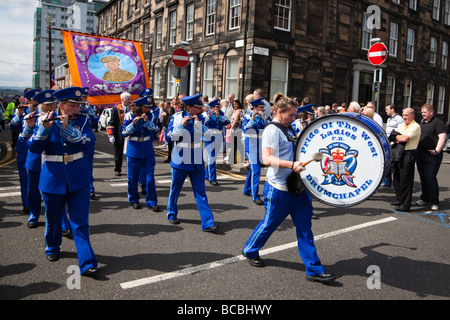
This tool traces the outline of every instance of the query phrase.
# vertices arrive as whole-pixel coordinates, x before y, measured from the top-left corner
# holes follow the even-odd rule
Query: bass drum
[[[371,118],[355,113],[339,113],[318,118],[308,125],[301,133],[295,150],[297,159],[302,162],[310,161],[317,152],[322,154],[321,160],[307,165],[305,170],[300,173],[301,180],[305,189],[312,197],[321,202],[334,207],[348,207],[356,205],[368,199],[377,189],[389,170],[391,158],[391,150],[389,141],[382,128]]]

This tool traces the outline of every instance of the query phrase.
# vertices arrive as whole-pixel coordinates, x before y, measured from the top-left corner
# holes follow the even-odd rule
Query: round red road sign
[[[186,50],[181,48],[178,48],[174,50],[171,57],[172,57],[172,61],[175,66],[179,68],[183,68],[187,66],[189,63],[189,58],[190,60],[189,54]]]
[[[383,63],[387,58],[388,54],[388,51],[386,45],[380,42],[373,44],[370,48],[368,52],[368,58],[369,62],[373,65],[379,65]]]

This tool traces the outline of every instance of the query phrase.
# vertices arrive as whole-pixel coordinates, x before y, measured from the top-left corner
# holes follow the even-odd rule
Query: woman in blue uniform
[[[210,109],[205,113],[206,115],[205,126],[210,129],[210,133],[208,137],[204,139],[206,147],[206,155],[207,161],[205,175],[205,179],[207,179],[211,185],[217,186],[216,161],[218,152],[222,151],[224,144],[224,137],[223,130],[226,125],[231,122],[226,118],[224,114],[220,109],[220,99],[217,99],[209,103]]]
[[[244,187],[244,195],[251,195],[254,203],[261,206],[264,203],[261,199],[259,193],[259,188],[261,168],[260,153],[260,140],[261,134],[264,128],[268,123],[268,121],[264,115],[264,98],[258,98],[250,102],[252,106],[252,112],[244,117],[242,126],[244,134],[243,135],[245,139],[245,152],[246,156],[249,161],[249,169]]]
[[[81,88],[72,87],[59,90],[53,94],[59,101],[59,111],[51,112],[44,118],[36,133],[30,138],[29,147],[32,152],[38,153],[45,152],[39,185],[44,203],[46,215],[46,228],[45,237],[46,247],[45,251],[48,260],[55,261],[59,259],[61,240],[61,224],[64,208],[67,204],[74,240],[77,251],[80,271],[81,275],[92,276],[97,272],[97,261],[89,240],[89,224],[90,184],[93,180],[89,164],[84,154],[88,150],[95,140],[88,117],[79,113],[82,93]],[[53,117],[55,121],[47,121]]]
[[[38,220],[40,216],[41,206],[41,194],[39,188],[39,182],[42,163],[41,162],[42,153],[35,153],[28,150],[25,166],[27,170],[28,182],[28,200],[30,211],[30,213],[27,224],[28,228],[36,228]],[[38,103],[38,108],[41,112],[39,117],[36,118],[38,111],[36,109],[34,113],[29,113],[24,119],[27,125],[24,128],[18,140],[24,140],[27,144],[28,147],[29,138],[37,131],[43,119],[47,114],[47,113],[55,111],[57,102],[53,94],[56,91],[48,89],[35,94],[32,99]],[[62,225],[63,235],[71,237],[71,227],[65,211],[62,218]]]
[[[37,102],[31,98],[42,90],[40,89],[32,89],[25,92],[23,97],[27,99],[26,103],[17,107],[15,114],[10,123],[10,129],[14,132],[18,132],[17,134],[19,137],[16,144],[17,164],[18,167],[21,196],[23,210],[26,214],[30,212],[28,198],[28,176],[26,166],[26,161],[28,153],[28,147],[26,143],[26,139],[22,138],[21,135],[23,130],[27,126],[23,118],[28,114],[33,114],[37,109]]]
[[[161,211],[157,204],[157,198],[154,175],[155,163],[155,155],[153,147],[153,138],[157,128],[149,115],[150,103],[150,99],[148,95],[137,100],[133,101],[134,105],[131,111],[125,114],[122,132],[122,135],[129,138],[126,150],[127,162],[128,192],[128,200],[131,206],[135,209],[140,209],[138,187],[138,183],[140,172],[144,172],[145,176],[146,192],[146,204],[148,208],[155,212]]]
[[[175,224],[180,223],[177,217],[178,213],[177,200],[184,182],[188,175],[191,183],[198,210],[200,214],[202,231],[209,232],[214,232],[219,227],[215,225],[214,218],[207,199],[204,180],[205,172],[203,157],[202,139],[208,130],[203,124],[205,120],[201,114],[203,106],[201,99],[202,94],[195,95],[182,98],[182,100],[186,106],[186,110],[175,113],[172,117],[168,126],[167,135],[168,142],[175,142],[170,162],[172,179],[167,208],[167,217],[170,223]]]
[[[275,125],[267,125],[262,136],[262,157],[264,162],[268,167],[267,180],[264,186],[264,195],[265,215],[263,219],[254,230],[252,234],[245,244],[242,252],[252,266],[261,267],[265,265],[259,256],[259,251],[264,245],[270,236],[285,219],[290,214],[296,229],[299,253],[305,265],[307,281],[329,282],[335,279],[334,275],[325,273],[324,269],[318,257],[311,228],[311,217],[313,213],[311,197],[304,191],[299,194],[292,194],[287,191],[286,178],[293,170],[298,173],[303,170],[302,163],[298,161],[293,162],[293,143],[287,138],[286,133],[292,138],[293,134],[287,127],[294,121],[297,111],[297,105],[294,100],[283,96],[279,96],[274,100],[275,110],[275,117],[272,122],[281,124],[281,129]]]

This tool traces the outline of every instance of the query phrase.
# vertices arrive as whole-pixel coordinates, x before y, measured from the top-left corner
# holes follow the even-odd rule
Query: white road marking
[[[175,278],[196,273],[200,271],[203,271],[245,260],[245,256],[239,255],[233,257],[197,266],[187,268],[176,271],[136,280],[122,283],[119,285],[124,289],[129,289]],[[319,235],[314,237],[315,241],[335,236],[368,227],[397,220],[394,216],[369,222],[360,224],[342,229]],[[258,253],[262,256],[292,248],[297,247],[297,241],[290,243],[262,250]]]

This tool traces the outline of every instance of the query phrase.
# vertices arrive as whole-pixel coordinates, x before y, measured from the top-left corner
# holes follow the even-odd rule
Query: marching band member
[[[220,99],[216,99],[209,103],[209,110],[205,113],[206,115],[205,126],[210,129],[210,137],[205,139],[205,143],[206,147],[205,149],[207,161],[205,175],[205,179],[207,179],[211,185],[217,186],[216,162],[217,156],[218,151],[223,150],[224,140],[223,130],[226,125],[230,123],[228,119],[220,109]]]
[[[177,202],[181,189],[186,178],[189,176],[200,215],[202,230],[206,232],[214,232],[219,227],[215,225],[214,218],[208,202],[205,189],[203,152],[202,145],[202,138],[208,129],[203,124],[205,120],[201,114],[203,106],[201,99],[201,94],[191,96],[183,97],[182,100],[187,109],[176,113],[171,118],[168,128],[167,137],[170,142],[175,142],[170,164],[172,180],[170,190],[167,208],[167,217],[170,223],[175,224],[179,224]]]
[[[18,138],[16,145],[17,163],[19,174],[19,178],[23,210],[26,214],[30,212],[27,194],[28,192],[28,179],[27,170],[25,165],[28,152],[28,147],[26,143],[26,139]],[[24,121],[24,117],[28,114],[36,112],[37,106],[37,102],[32,99],[34,95],[43,90],[40,89],[33,89],[27,90],[24,94],[24,98],[27,99],[26,104],[22,104],[16,107],[16,111],[14,116],[11,120],[10,125],[10,129],[15,132],[18,132],[18,137],[26,126]]]
[[[133,101],[135,105],[125,116],[122,131],[122,135],[129,138],[128,144],[126,149],[127,163],[128,191],[128,199],[131,206],[135,209],[140,209],[139,199],[138,184],[139,176],[142,169],[145,174],[146,178],[146,204],[148,208],[155,212],[161,211],[157,204],[157,198],[154,175],[155,163],[155,155],[153,147],[153,138],[157,129],[153,121],[152,114],[149,118],[150,100],[149,95]]]
[[[251,113],[244,116],[243,125],[242,124],[245,140],[245,153],[250,165],[244,188],[244,195],[252,196],[254,204],[261,205],[264,203],[261,199],[259,193],[259,188],[261,168],[260,155],[260,131],[268,124],[268,120],[265,118],[264,111],[264,99],[262,97],[251,101],[252,109]]]
[[[59,110],[55,112],[50,112],[43,120],[36,133],[30,138],[29,145],[31,151],[37,153],[45,152],[39,185],[44,203],[46,215],[45,250],[48,261],[55,261],[59,260],[62,233],[61,228],[62,215],[67,204],[70,220],[73,231],[73,236],[78,255],[80,274],[87,276],[93,276],[97,271],[97,261],[89,240],[89,226],[88,222],[90,198],[89,184],[93,181],[89,163],[84,154],[95,141],[95,137],[93,133],[87,116],[79,114],[82,92],[81,88],[71,87],[56,91],[54,95],[59,101]]]
[[[290,214],[296,227],[299,253],[305,265],[306,271],[306,278],[310,281],[329,282],[335,279],[334,275],[325,273],[322,265],[318,257],[311,228],[312,204],[311,197],[304,191],[299,194],[292,194],[287,191],[286,179],[293,170],[298,173],[303,170],[302,163],[298,161],[293,162],[293,144],[287,136],[293,137],[293,133],[288,130],[289,125],[294,121],[297,111],[297,106],[294,100],[282,96],[274,100],[275,108],[275,117],[272,123],[279,123],[284,129],[279,128],[276,124],[267,126],[262,136],[262,157],[264,162],[268,167],[267,180],[264,186],[264,192],[265,216],[255,229],[243,248],[242,252],[252,266],[259,267],[265,267],[265,262],[259,258],[259,251],[264,245],[270,236],[285,219]]]

